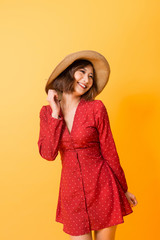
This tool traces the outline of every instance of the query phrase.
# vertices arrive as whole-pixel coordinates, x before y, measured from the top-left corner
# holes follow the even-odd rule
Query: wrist
[[[61,117],[59,115],[52,112],[51,116],[54,118],[59,119]]]

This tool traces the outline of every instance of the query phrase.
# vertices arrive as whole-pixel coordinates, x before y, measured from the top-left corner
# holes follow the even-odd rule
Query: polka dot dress
[[[94,100],[88,101],[82,98],[81,99],[76,109],[72,128],[70,133],[67,127],[61,110],[58,120],[51,116],[52,112],[50,105],[43,105],[40,111],[40,128],[38,146],[40,155],[45,159],[51,161],[55,160],[59,151],[61,158],[62,168],[56,216],[55,220],[63,224],[63,231],[74,236],[82,235],[88,233],[92,230],[98,230],[125,222],[122,217],[133,212],[129,202],[125,195],[128,188],[124,172],[121,166],[119,158],[111,130],[108,114],[105,106],[101,100]]]

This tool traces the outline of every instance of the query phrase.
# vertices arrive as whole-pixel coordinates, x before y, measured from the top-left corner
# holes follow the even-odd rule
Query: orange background
[[[60,156],[52,163],[39,156],[37,143],[39,134],[39,112],[42,105],[48,104],[44,89],[47,79],[56,65],[69,53],[81,50],[94,50],[103,54],[109,62],[111,67],[111,73],[109,81],[105,89],[96,99],[102,99],[108,111],[112,130],[122,166],[125,172],[130,192],[134,194],[138,201],[138,205],[133,209],[133,213],[124,217],[125,223],[119,225],[116,234],[116,240],[155,239],[159,236],[158,232],[160,207],[159,208],[160,196],[159,190],[160,182],[160,161],[159,139],[160,129],[159,125],[160,119],[160,74],[159,61],[160,51],[159,44],[160,2],[155,0],[130,0],[113,1],[101,0],[97,1],[85,0],[78,1],[72,0],[50,1],[32,0],[22,1],[18,0],[10,1],[0,1],[0,18],[1,36],[0,40],[1,66],[1,94],[0,109],[1,129],[0,156],[1,162],[0,185],[1,192],[0,203],[1,227],[0,238],[4,240],[35,239],[43,240],[60,239],[69,239],[68,235],[62,231],[63,224],[55,222],[55,218],[58,196],[61,166]]]

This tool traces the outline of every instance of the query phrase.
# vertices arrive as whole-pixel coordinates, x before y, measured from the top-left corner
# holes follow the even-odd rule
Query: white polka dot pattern
[[[62,111],[60,111],[60,118],[56,119],[51,116],[52,110],[50,105],[42,106],[40,113],[40,130],[38,144],[40,154],[44,159],[51,160],[55,160],[59,150],[61,156],[62,168],[56,216],[55,220],[63,224],[63,231],[71,235],[77,236],[88,233],[92,230],[98,230],[107,227],[119,224],[124,222],[123,217],[133,212],[133,211],[125,195],[128,188],[124,172],[121,166],[111,130],[107,111],[104,104],[101,100],[96,100],[88,101],[81,98],[76,110],[72,127],[71,132],[67,128]]]

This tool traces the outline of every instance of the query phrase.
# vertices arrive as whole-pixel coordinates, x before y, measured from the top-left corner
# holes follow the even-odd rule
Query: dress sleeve
[[[52,117],[51,113],[53,113],[51,111],[47,111],[47,106],[42,106],[42,107],[39,114],[40,120],[40,126],[39,137],[38,142],[37,142],[40,155],[45,159],[51,161],[55,160],[55,159],[58,154],[59,141],[61,136],[61,133],[63,125],[63,117],[56,118]]]
[[[97,100],[96,106],[95,109],[95,115],[96,127],[98,131],[101,151],[103,157],[107,162],[120,184],[125,193],[126,191],[127,193],[128,187],[124,172],[121,165],[114,140],[111,129],[110,124],[109,118],[107,110],[105,106],[101,100]]]

